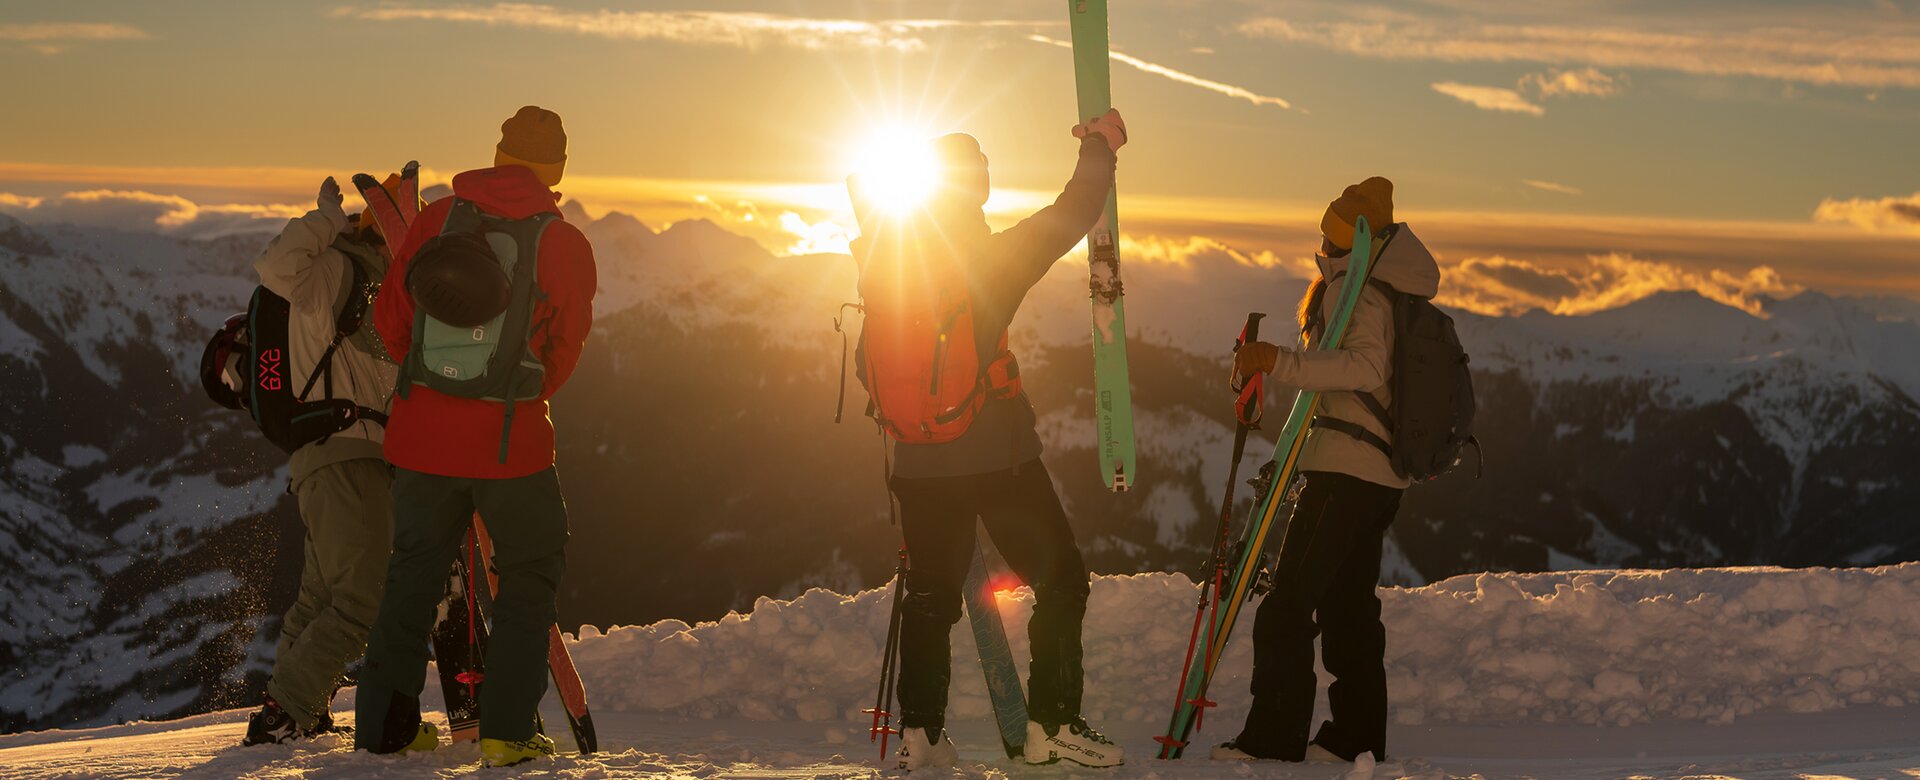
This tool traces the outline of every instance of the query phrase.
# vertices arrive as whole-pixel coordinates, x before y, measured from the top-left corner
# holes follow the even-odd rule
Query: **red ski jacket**
[[[538,284],[545,297],[534,302],[532,350],[545,367],[545,383],[540,399],[516,403],[505,464],[500,462],[500,435],[505,416],[505,403],[450,396],[417,384],[394,396],[384,442],[385,458],[396,467],[443,476],[492,479],[517,478],[541,471],[554,464],[555,440],[547,399],[567,381],[577,364],[592,323],[592,300],[596,291],[596,267],[590,244],[576,227],[557,219],[545,230],[538,256]],[[443,198],[425,207],[396,251],[375,306],[375,324],[390,353],[398,358],[409,353],[416,305],[405,285],[407,269],[421,245],[440,233],[454,198]],[[485,213],[515,219],[545,212],[559,213],[556,195],[523,166],[503,166],[460,173],[453,179],[454,196],[470,201]]]

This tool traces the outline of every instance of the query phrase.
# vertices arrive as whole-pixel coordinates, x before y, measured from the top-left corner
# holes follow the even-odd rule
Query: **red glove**
[[[1085,138],[1089,135],[1098,134],[1106,140],[1112,150],[1117,152],[1128,140],[1124,121],[1117,109],[1111,109],[1103,115],[1089,120],[1085,123],[1076,126],[1071,130],[1075,138]]]

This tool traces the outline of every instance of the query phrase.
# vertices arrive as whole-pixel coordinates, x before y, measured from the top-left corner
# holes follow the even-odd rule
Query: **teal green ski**
[[[1110,190],[1103,215],[1087,236],[1093,318],[1092,337],[1094,349],[1097,452],[1102,480],[1115,492],[1126,491],[1138,483],[1130,388],[1126,349],[1126,323],[1117,242],[1119,234],[1116,190]],[[1068,0],[1077,93],[1078,122],[1103,116],[1111,107],[1111,97],[1107,0]]]
[[[1205,697],[1236,620],[1261,574],[1260,558],[1270,531],[1283,508],[1291,503],[1289,489],[1320,396],[1319,392],[1299,391],[1278,438],[1274,456],[1260,471],[1258,496],[1249,522],[1235,548],[1215,552],[1226,559],[1225,581],[1214,595],[1214,610],[1195,639],[1195,650],[1182,673],[1179,696],[1166,734],[1155,739],[1161,746],[1158,756],[1163,759],[1179,758],[1205,709],[1214,703]],[[1363,216],[1358,222],[1345,283],[1322,338],[1309,347],[1314,350],[1337,349],[1344,337],[1353,312],[1372,272],[1373,236]]]
[[[963,587],[965,607],[976,643],[1003,748],[1010,759],[1023,756],[1028,718],[1027,703],[1017,665],[1012,653],[984,554],[986,539],[977,537],[970,568]]]

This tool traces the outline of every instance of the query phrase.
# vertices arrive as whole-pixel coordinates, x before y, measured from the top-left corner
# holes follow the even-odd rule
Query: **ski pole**
[[[880,758],[884,763],[887,753],[888,736],[898,732],[891,727],[891,707],[894,690],[892,683],[894,679],[900,645],[903,614],[902,606],[908,562],[908,554],[904,544],[900,550],[896,568],[895,589],[881,673],[881,679],[874,707],[865,711],[873,716],[870,728],[870,742],[878,741],[880,745]]]

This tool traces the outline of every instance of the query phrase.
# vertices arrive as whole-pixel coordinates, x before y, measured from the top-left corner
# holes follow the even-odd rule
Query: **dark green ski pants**
[[[399,748],[417,729],[420,695],[424,687],[429,639],[450,567],[477,510],[493,541],[499,580],[481,691],[481,738],[516,741],[532,738],[538,704],[547,688],[548,633],[556,618],[556,595],[565,567],[565,548],[568,538],[566,511],[555,469],[550,468],[526,477],[501,480],[454,478],[397,469],[393,487],[395,533],[384,598],[368,641],[366,665],[357,696],[356,747],[383,753]]]

